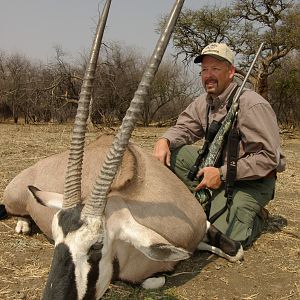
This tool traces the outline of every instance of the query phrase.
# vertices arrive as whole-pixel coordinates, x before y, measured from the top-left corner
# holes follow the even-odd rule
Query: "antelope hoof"
[[[145,289],[157,289],[163,287],[165,284],[165,277],[163,276],[159,277],[154,277],[148,278],[142,283],[142,287]]]
[[[4,205],[2,204],[0,204],[0,220],[7,218],[7,212]]]
[[[24,218],[19,218],[17,222],[17,224],[15,230],[17,233],[22,234],[28,235],[29,234],[31,229],[30,226],[30,221]]]

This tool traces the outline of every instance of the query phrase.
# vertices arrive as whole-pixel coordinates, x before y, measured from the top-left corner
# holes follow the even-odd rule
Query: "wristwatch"
[[[225,182],[225,177],[222,171],[221,167],[219,168],[218,168],[220,176],[221,181],[224,182]]]

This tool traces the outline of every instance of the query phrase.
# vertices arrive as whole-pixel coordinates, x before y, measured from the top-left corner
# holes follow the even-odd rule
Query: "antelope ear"
[[[159,234],[151,229],[137,222],[131,215],[129,216],[127,215],[125,220],[125,216],[121,220],[120,229],[118,239],[122,240],[133,245],[137,249],[150,259],[157,261],[178,261],[188,259],[192,254],[182,248],[175,246],[171,244],[164,238]],[[120,218],[119,221],[120,224]]]
[[[157,244],[151,244],[150,246],[146,247],[139,247],[138,249],[146,256],[152,260],[159,261],[178,261],[188,259],[191,255],[189,252],[182,248],[180,248],[168,243],[161,243]]]
[[[62,208],[63,200],[63,194],[52,192],[43,191],[34,186],[28,186],[29,191],[30,191],[36,200],[41,204],[48,207],[53,208],[61,209]]]

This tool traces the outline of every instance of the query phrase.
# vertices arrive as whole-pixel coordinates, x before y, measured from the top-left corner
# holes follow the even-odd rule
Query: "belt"
[[[277,176],[277,171],[275,170],[273,170],[269,172],[264,178],[275,178],[276,180]]]

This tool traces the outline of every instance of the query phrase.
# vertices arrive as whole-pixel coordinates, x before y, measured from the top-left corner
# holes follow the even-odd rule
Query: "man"
[[[212,43],[205,47],[199,56],[195,58],[194,63],[201,63],[201,77],[203,86],[206,92],[189,105],[180,115],[175,126],[169,129],[156,143],[154,149],[154,156],[170,168],[187,186],[193,192],[206,188],[210,189],[212,193],[210,211],[208,212],[209,218],[221,214],[212,222],[217,228],[231,238],[241,242],[244,247],[250,246],[262,231],[265,218],[263,209],[267,204],[273,198],[277,171],[282,172],[285,168],[285,159],[280,147],[280,137],[275,113],[268,102],[254,91],[244,89],[239,99],[239,108],[236,125],[239,135],[237,146],[237,158],[236,169],[229,174],[236,171],[235,180],[231,182],[234,186],[230,203],[225,195],[225,185],[228,175],[227,160],[230,141],[223,147],[220,161],[218,166],[204,168],[198,171],[196,180],[192,181],[186,178],[198,155],[197,147],[190,145],[206,136],[210,124],[215,120],[222,122],[227,113],[229,99],[233,97],[236,91],[237,84],[234,80],[235,69],[234,64],[234,55],[232,51],[226,44],[218,43]],[[198,178],[203,178],[200,182]]]

